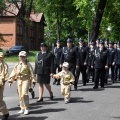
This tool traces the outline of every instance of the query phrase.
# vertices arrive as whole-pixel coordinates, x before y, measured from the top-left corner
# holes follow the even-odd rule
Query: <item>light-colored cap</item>
[[[20,51],[18,56],[27,56],[27,53],[25,51],[21,51],[21,53]]]
[[[4,57],[4,53],[2,52],[0,52],[0,57]]]
[[[67,67],[69,67],[69,63],[68,62],[64,62],[62,66],[65,67],[69,68]]]

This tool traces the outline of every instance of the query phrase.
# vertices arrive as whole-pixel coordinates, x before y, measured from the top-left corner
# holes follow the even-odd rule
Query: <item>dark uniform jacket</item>
[[[109,59],[108,50],[105,48],[103,48],[100,52],[100,49],[96,49],[95,51],[95,55],[92,62],[92,67],[94,65],[95,68],[104,68],[107,64],[107,67],[109,63]]]
[[[60,64],[60,60],[62,52],[62,47],[57,48],[56,46],[53,51],[54,59],[54,64],[60,65],[58,64]]]
[[[91,66],[92,65],[92,61],[94,57],[95,53],[95,49],[93,48],[94,49],[89,48],[88,59],[88,64],[87,62],[88,66]]]
[[[47,51],[46,53],[42,54],[41,52],[39,53],[38,54],[36,58],[35,67],[35,74],[48,74],[53,73],[54,67],[54,63],[53,54],[52,53]]]
[[[116,65],[120,65],[120,48],[118,49],[117,49],[115,57],[115,61]]]
[[[79,61],[78,48],[73,46],[71,48],[65,47],[63,47],[62,52],[62,54],[60,60],[60,64],[62,64],[64,62],[68,62],[70,67],[72,67],[78,65],[79,65]]]
[[[86,62],[87,64],[88,58],[88,49],[89,51],[88,47],[81,46],[83,47],[78,46],[79,56],[79,64],[80,66],[84,66],[84,62]]]
[[[115,61],[116,49],[112,48],[107,50],[109,51],[109,65],[111,66],[114,61]]]

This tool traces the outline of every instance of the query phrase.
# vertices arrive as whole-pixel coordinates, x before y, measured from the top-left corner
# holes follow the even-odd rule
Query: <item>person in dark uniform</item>
[[[87,73],[86,71],[87,75],[87,81],[88,83],[91,75],[92,77],[92,82],[94,82],[94,68],[95,67],[91,68],[93,58],[95,54],[95,46],[94,42],[90,42],[90,46],[88,54],[88,58],[87,69]]]
[[[57,68],[59,73],[62,69],[62,67],[60,67],[60,58],[62,53],[62,49],[61,42],[60,40],[57,40],[56,45],[58,45],[54,48],[53,52],[54,56],[54,73],[56,73],[56,70]],[[59,85],[60,85],[60,79],[55,79],[53,83],[54,84],[58,83],[56,84]]]
[[[114,79],[117,80],[117,75],[118,77],[118,81],[119,79],[120,81],[120,42],[118,42],[117,45],[117,49],[115,59],[115,75]],[[119,69],[119,73],[118,71]],[[119,74],[119,75],[118,75],[118,74]]]
[[[114,49],[117,49],[117,42],[114,42]]]
[[[60,65],[62,66],[63,62],[68,62],[69,64],[69,69],[75,77],[75,71],[79,64],[78,61],[79,63],[79,58],[78,51],[77,47],[74,47],[73,42],[74,41],[70,38],[68,38],[67,41],[67,46],[65,47],[63,47],[62,53],[60,61]],[[77,90],[77,83],[75,79],[74,89]]]
[[[114,42],[111,42],[110,40],[109,45],[109,50],[108,48],[109,54],[109,67],[107,75],[108,74],[107,76],[109,76],[109,69],[111,69],[111,80],[114,84],[114,75],[115,65],[115,61],[116,49],[114,47]]]
[[[41,52],[39,52],[36,58],[35,67],[35,74],[37,74],[37,81],[39,84],[39,99],[36,101],[39,102],[43,101],[43,96],[44,86],[43,86],[44,84],[47,89],[50,95],[50,98],[52,101],[53,97],[53,92],[51,91],[50,80],[50,73],[51,75],[54,71],[54,58],[52,53],[47,50],[47,45],[45,43],[41,43],[40,50],[41,48]]]
[[[94,85],[93,89],[97,89],[99,85],[99,79],[101,78],[100,84],[101,88],[104,88],[105,79],[106,69],[108,69],[108,50],[105,48],[104,43],[103,41],[100,41],[99,49],[96,49],[95,51],[95,55],[93,59],[92,66],[91,66],[93,69],[93,64],[95,64],[94,67],[95,65],[94,69],[95,67],[95,74],[94,81]]]
[[[109,40],[107,38],[105,41],[105,48],[108,49],[109,47]]]
[[[98,49],[99,48],[100,38],[97,38],[96,41],[95,49]]]
[[[87,67],[88,55],[88,47],[84,46],[84,40],[80,38],[79,41],[78,52],[79,50],[79,66],[76,70],[76,80],[78,83],[80,72],[82,73],[82,78],[83,86],[85,86],[87,81],[86,72]]]

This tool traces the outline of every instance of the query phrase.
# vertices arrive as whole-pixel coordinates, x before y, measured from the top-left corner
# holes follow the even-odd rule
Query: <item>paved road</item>
[[[18,115],[17,113],[20,109],[18,105],[19,105],[17,92],[16,91],[16,83],[13,84],[11,88],[10,89],[7,83],[6,85],[4,95],[4,100],[5,100],[11,116],[10,115],[10,120],[119,120],[120,118],[120,83],[119,81],[116,83],[112,85],[110,81],[108,86],[104,89],[99,88],[98,90],[92,90],[93,84],[91,81],[87,86],[82,86],[81,81],[79,81],[78,90],[79,91],[74,91],[72,86],[71,97],[71,103],[67,104],[64,104],[63,96],[61,95],[60,90],[60,86],[52,85],[52,81],[51,80],[52,90],[54,94],[54,100],[52,101],[49,100],[49,95],[46,89],[45,88],[44,97],[44,102],[40,103],[36,103],[38,95],[38,85],[34,88],[36,95],[35,99],[31,99],[31,95],[30,98],[30,114],[25,116],[26,115]],[[16,63],[8,63],[10,67],[9,71],[10,73],[12,69],[15,64]]]

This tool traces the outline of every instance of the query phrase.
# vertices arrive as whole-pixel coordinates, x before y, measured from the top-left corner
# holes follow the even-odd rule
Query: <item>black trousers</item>
[[[87,66],[87,72],[86,73],[87,77],[87,81],[88,83],[91,75],[92,77],[92,82],[94,82],[94,68],[91,68],[91,66]]]
[[[94,86],[97,87],[99,86],[99,78],[100,80],[100,86],[103,87],[104,87],[105,80],[106,70],[105,68],[95,68],[94,82]]]
[[[114,75],[114,79],[117,80],[117,77],[120,81],[120,65],[115,65]]]
[[[54,73],[56,73],[57,68],[58,70],[59,73],[62,69],[63,68],[60,68],[58,64],[54,64]],[[57,79],[54,80],[57,81]]]
[[[87,66],[79,66],[76,70],[76,84],[77,84],[79,79],[80,73],[81,71],[82,75],[82,79],[83,85],[85,85],[87,81],[86,72]]]

